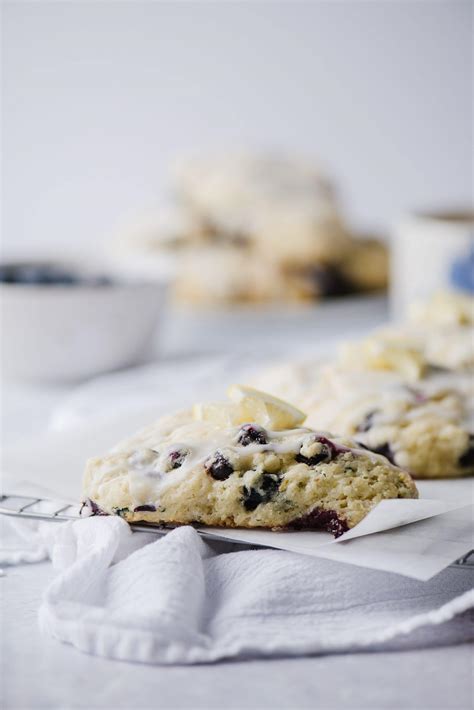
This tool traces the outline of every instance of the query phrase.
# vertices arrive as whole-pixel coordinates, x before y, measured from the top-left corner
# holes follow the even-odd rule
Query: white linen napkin
[[[131,532],[129,526],[118,517],[95,517],[55,527],[49,542],[51,558],[59,573],[45,592],[39,615],[41,630],[85,652],[114,659],[163,664],[178,663],[187,664],[248,657],[294,655],[388,648],[412,648],[469,641],[474,637],[474,627],[465,614],[474,606],[471,571],[461,568],[450,568],[425,583],[391,574],[278,550],[236,550],[225,543],[205,544],[192,527],[182,527],[159,539],[152,535]]]

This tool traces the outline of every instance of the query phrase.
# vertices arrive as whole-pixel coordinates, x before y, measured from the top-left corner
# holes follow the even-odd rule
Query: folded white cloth
[[[116,517],[95,517],[56,527],[50,545],[51,558],[59,573],[45,593],[39,616],[42,630],[86,652],[114,659],[154,663],[197,663],[254,656],[295,655],[387,648],[412,648],[469,641],[474,637],[474,626],[465,615],[473,606],[472,571],[449,568],[426,583],[387,573],[364,569],[337,562],[270,549],[229,551],[227,546],[206,544],[191,527],[178,528],[163,538],[141,533],[132,534],[126,522]]]
[[[7,565],[16,565],[26,563],[35,563],[48,559],[48,548],[46,541],[41,533],[37,522],[10,517],[0,516],[0,537],[1,541],[0,550],[0,564]]]

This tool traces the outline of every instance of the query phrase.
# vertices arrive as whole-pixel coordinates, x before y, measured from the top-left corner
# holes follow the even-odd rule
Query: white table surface
[[[41,635],[37,629],[36,614],[42,591],[53,574],[50,563],[9,568],[0,580],[1,608],[1,671],[0,703],[5,709],[68,708],[183,708],[191,710],[218,708],[280,709],[318,708],[322,710],[351,708],[398,709],[458,708],[464,710],[472,707],[474,692],[472,676],[472,647],[466,646],[404,652],[349,654],[295,659],[263,660],[191,667],[159,667],[115,662],[89,656]],[[386,311],[382,301],[373,301],[356,310],[348,308],[344,317],[339,307],[337,323],[333,323],[334,309],[321,318],[310,313],[286,324],[279,320],[278,335],[260,333],[256,323],[243,322],[239,328],[228,318],[227,329],[215,328],[211,318],[205,325],[195,322],[195,330],[175,322],[165,324],[167,339],[166,356],[171,358],[190,351],[223,350],[238,341],[245,351],[266,348],[270,353],[282,342],[281,350],[299,333],[304,350],[320,333],[333,340],[339,332],[366,328],[383,320]],[[52,410],[74,389],[69,385],[32,385],[6,382],[3,388],[3,437],[9,442],[45,428]]]

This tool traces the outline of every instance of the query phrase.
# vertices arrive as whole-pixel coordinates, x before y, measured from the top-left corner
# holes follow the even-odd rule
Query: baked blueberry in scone
[[[417,498],[417,489],[409,474],[391,463],[384,456],[368,451],[355,441],[301,426],[304,415],[284,402],[247,388],[233,387],[233,402],[197,406],[193,411],[166,417],[118,445],[110,454],[88,460],[84,480],[84,494],[96,511],[120,515],[130,522],[143,521],[158,524],[184,524],[195,523],[214,526],[283,529],[325,529],[337,536],[355,525],[381,500],[393,498]]]

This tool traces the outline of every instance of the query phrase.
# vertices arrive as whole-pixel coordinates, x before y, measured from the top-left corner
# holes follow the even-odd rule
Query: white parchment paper
[[[336,560],[374,569],[394,572],[426,581],[474,547],[473,532],[474,506],[456,503],[446,503],[440,500],[421,499],[417,500],[390,500],[381,502],[356,526],[336,540],[328,533],[314,531],[276,532],[265,530],[237,530],[205,529],[227,539],[253,545],[273,547],[299,553]]]

